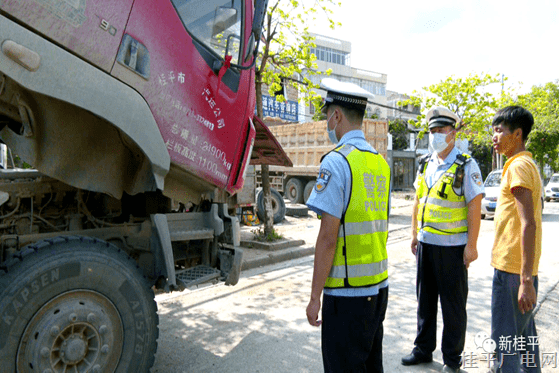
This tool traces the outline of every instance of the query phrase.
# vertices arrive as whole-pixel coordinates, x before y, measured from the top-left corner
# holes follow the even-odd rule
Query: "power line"
[[[414,115],[418,115],[418,113],[416,113],[403,109],[397,108],[399,107],[394,107],[378,103],[372,102],[373,101],[368,101],[368,103],[382,107],[399,111],[409,114]]]

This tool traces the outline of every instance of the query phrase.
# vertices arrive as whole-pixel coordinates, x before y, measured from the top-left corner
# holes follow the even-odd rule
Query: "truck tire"
[[[315,180],[312,180],[306,183],[304,190],[304,202],[306,203],[311,194],[316,182]]]
[[[3,318],[0,322],[0,372],[86,372],[148,372],[153,364],[158,335],[158,318],[154,295],[147,280],[142,275],[135,261],[116,247],[106,242],[86,237],[57,237],[27,246],[0,271],[0,314]]]
[[[285,189],[285,196],[293,203],[303,203],[303,194],[304,192],[303,181],[297,178],[292,178],[287,181]]]
[[[275,225],[276,224],[284,220],[286,211],[285,203],[282,197],[278,191],[273,188],[270,188],[272,200],[273,221]],[[261,190],[257,197],[257,215],[260,221],[264,223],[264,211],[265,207],[264,200],[264,194]]]

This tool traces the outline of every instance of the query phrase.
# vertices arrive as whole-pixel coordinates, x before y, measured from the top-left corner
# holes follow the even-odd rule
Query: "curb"
[[[306,256],[314,255],[315,250],[315,246],[308,246],[306,247],[299,247],[283,250],[249,260],[243,261],[241,271],[243,271],[263,266],[274,264],[281,262],[299,258]]]
[[[300,258],[306,256],[314,255],[315,251],[315,247],[314,246],[293,247],[276,251],[262,256],[247,260],[242,262],[241,272],[247,270],[268,265],[276,264],[281,262]],[[389,231],[388,233],[401,230],[409,229],[409,226],[404,226]]]
[[[287,249],[287,248],[301,246],[305,244],[304,240],[285,239],[275,242],[262,242],[254,240],[241,240],[241,247],[246,248],[254,248],[264,250],[273,251]]]

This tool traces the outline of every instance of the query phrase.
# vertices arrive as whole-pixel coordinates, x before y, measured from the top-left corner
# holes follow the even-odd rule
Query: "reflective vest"
[[[333,150],[343,156],[349,164],[352,177],[350,199],[347,207],[341,219],[333,265],[325,284],[325,288],[342,288],[370,286],[381,282],[388,278],[387,265],[387,254],[386,247],[388,232],[388,201],[390,189],[390,169],[383,157],[377,153],[359,150],[355,146],[346,144]]]
[[[455,191],[453,185],[457,189],[461,190],[465,164],[470,157],[466,153],[458,156],[456,160],[451,166],[434,184],[430,189],[427,184],[424,173],[426,167],[424,163],[420,165],[420,172],[418,178],[418,185],[417,194],[419,201],[417,219],[419,223],[417,228],[418,232],[422,229],[427,232],[440,235],[449,235],[467,232],[467,216],[468,210],[464,194],[458,195]]]

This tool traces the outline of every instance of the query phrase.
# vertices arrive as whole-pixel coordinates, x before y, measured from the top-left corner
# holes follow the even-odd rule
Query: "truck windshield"
[[[172,0],[173,3],[186,28],[192,36],[222,58],[228,55],[232,57],[231,64],[239,64],[243,29],[242,20],[243,17],[242,0]]]

